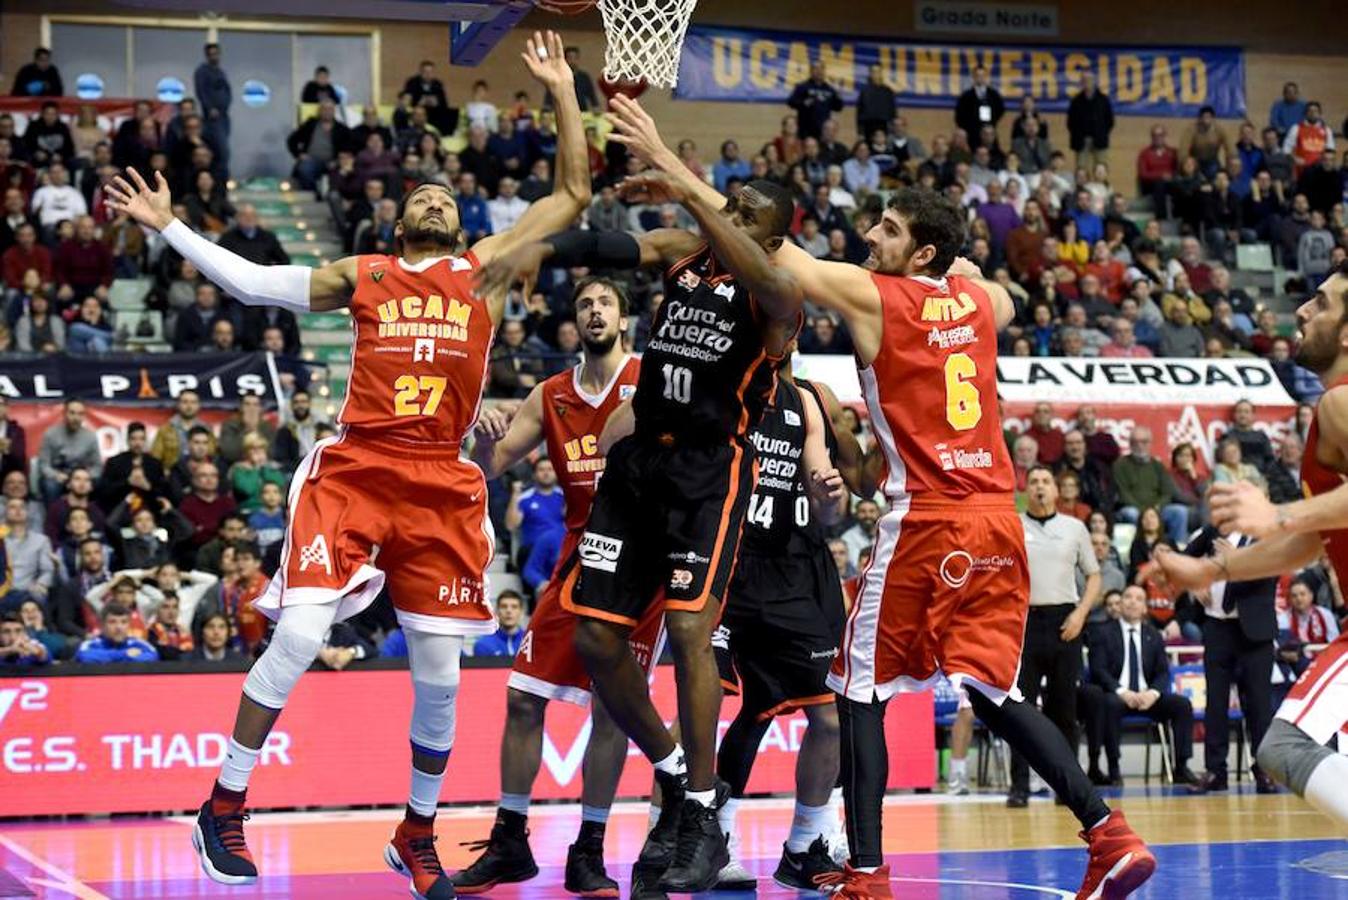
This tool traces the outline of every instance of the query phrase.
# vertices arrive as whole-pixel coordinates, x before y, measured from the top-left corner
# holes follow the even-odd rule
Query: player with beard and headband
[[[599,444],[608,459],[573,566],[560,588],[562,605],[577,615],[575,642],[608,713],[654,765],[664,801],[661,813],[633,868],[633,895],[648,891],[694,892],[711,888],[729,856],[717,817],[728,790],[714,775],[716,729],[721,695],[711,638],[728,585],[754,480],[754,451],[748,436],[771,396],[776,366],[799,325],[803,299],[769,266],[749,279],[737,274],[702,238],[682,229],[657,229],[635,238],[622,232],[571,231],[518,251],[483,272],[484,283],[493,290],[536,272],[546,258],[558,265],[620,269],[659,264],[665,268],[666,299],[655,316],[634,398],[611,416]],[[754,179],[728,203],[698,212],[763,250],[779,245],[795,212],[790,193],[775,183]],[[663,609],[675,664],[682,747],[670,733],[651,701],[645,671],[630,649],[630,636],[653,604]]]
[[[472,280],[479,268],[501,254],[565,227],[585,209],[591,196],[588,159],[573,78],[557,33],[530,37],[522,57],[532,76],[556,96],[558,132],[557,181],[553,194],[534,203],[513,228],[464,250],[458,208],[450,190],[438,184],[421,184],[404,195],[395,230],[400,254],[352,256],[321,267],[255,265],[201,237],[173,217],[167,183],[158,172],[153,190],[133,169],[108,187],[109,206],[158,232],[203,274],[245,305],[277,305],[298,313],[349,308],[353,327],[352,376],[339,418],[340,434],[319,442],[301,463],[289,491],[290,516],[279,570],[257,606],[278,623],[268,648],[248,673],[224,765],[210,797],[202,806],[192,836],[203,868],[211,879],[227,884],[252,884],[258,874],[243,833],[245,792],[260,749],[299,678],[316,656],[330,626],[363,610],[387,583],[408,644],[413,691],[410,794],[405,816],[383,853],[387,865],[410,878],[412,895],[433,900],[455,896],[434,848],[434,816],[455,731],[455,705],[464,637],[492,631],[494,616],[484,573],[494,554],[485,480],[478,466],[460,459],[460,444],[476,424],[493,331],[503,317],[505,296],[478,293]]]
[[[1152,564],[1175,589],[1200,589],[1217,582],[1232,582],[1278,576],[1308,566],[1324,553],[1341,585],[1348,581],[1348,266],[1344,264],[1320,285],[1315,295],[1297,310],[1301,339],[1295,361],[1318,374],[1326,389],[1318,402],[1304,447],[1301,474],[1308,498],[1274,506],[1260,488],[1246,482],[1215,485],[1210,498],[1212,521],[1225,533],[1236,532],[1260,540],[1237,549],[1225,545],[1212,557],[1198,559],[1159,549]],[[1334,821],[1348,835],[1348,758],[1340,754],[1348,740],[1348,634],[1343,632],[1320,653],[1287,694],[1255,755],[1260,768]],[[1325,746],[1337,733],[1340,753]]]
[[[500,884],[528,880],[539,872],[528,843],[527,819],[529,799],[542,757],[544,712],[551,699],[585,705],[591,702],[590,678],[574,647],[575,616],[560,605],[560,587],[572,567],[605,461],[597,441],[610,414],[636,390],[640,362],[628,354],[620,341],[627,328],[628,300],[623,286],[607,278],[591,277],[578,281],[574,293],[575,322],[582,336],[582,362],[536,385],[511,418],[499,408],[484,411],[479,421],[473,457],[490,480],[519,462],[542,441],[557,468],[565,500],[567,532],[554,571],[539,592],[538,604],[514,661],[507,689],[507,715],[501,747],[501,801],[490,837],[479,845],[484,854],[452,878],[458,894],[478,894]],[[592,708],[592,723],[582,768],[582,818],[579,836],[569,848],[565,872],[565,890],[586,897],[618,897],[618,884],[606,875],[603,860],[603,842],[607,818],[627,756],[628,740],[597,701]],[[634,656],[648,674],[658,660],[664,644],[663,613],[654,604],[628,639]]]
[[[1008,293],[955,255],[966,237],[963,216],[953,203],[925,189],[897,191],[865,238],[871,252],[865,267],[816,259],[788,242],[777,248],[770,262],[795,285],[778,287],[784,296],[796,291],[841,315],[853,338],[863,391],[885,463],[883,488],[890,502],[827,683],[838,695],[842,769],[851,859],[842,873],[824,877],[823,885],[847,898],[892,897],[891,884],[881,849],[881,817],[888,763],[883,722],[887,700],[899,691],[924,690],[942,673],[968,694],[979,719],[1028,759],[1078,816],[1091,859],[1078,897],[1124,897],[1153,874],[1155,859],[1117,811],[1110,812],[1057,728],[1021,698],[1015,684],[1028,606],[1029,582],[1023,530],[1013,502],[1014,478],[996,406],[996,334],[1015,311]],[[614,98],[614,138],[683,187],[672,197],[695,213],[720,201],[715,190],[686,176],[683,165],[661,140],[653,122],[636,101]],[[767,262],[763,249],[723,232],[711,236],[717,252],[739,271],[755,271]]]

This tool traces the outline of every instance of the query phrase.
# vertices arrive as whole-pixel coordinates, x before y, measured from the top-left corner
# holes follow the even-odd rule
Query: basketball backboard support
[[[353,18],[365,20],[382,19],[446,23],[450,30],[450,62],[455,65],[476,66],[535,5],[533,0],[288,0],[284,8],[287,16],[314,18]],[[119,0],[125,5],[149,8],[260,15],[274,15],[277,11],[276,0]]]

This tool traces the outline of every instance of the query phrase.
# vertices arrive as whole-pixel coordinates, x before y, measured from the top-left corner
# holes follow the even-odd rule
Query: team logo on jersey
[[[569,409],[565,404],[559,401],[555,401],[553,405],[555,414],[560,418],[564,418],[566,415]]]
[[[728,301],[733,301],[735,296],[735,286],[728,282],[721,282],[714,287],[714,294],[722,297]]]
[[[962,325],[943,330],[934,326],[929,333],[928,340],[928,346],[937,346],[941,349],[948,349],[967,345],[972,343],[977,339],[975,329],[969,325]]]
[[[377,308],[379,320],[378,337],[405,338],[427,338],[460,341],[467,340],[469,322],[473,312],[471,305],[454,298],[447,300],[436,293],[424,298],[412,296],[384,301]]]
[[[426,362],[434,362],[435,354],[435,340],[428,338],[419,338],[415,340],[413,351],[413,362],[425,361]]]
[[[321,533],[316,535],[308,545],[300,549],[299,562],[299,571],[304,572],[311,565],[322,568],[330,577],[333,573],[327,542]]]
[[[636,389],[636,385],[627,384],[619,385],[619,401],[624,401],[634,396]]]
[[[679,277],[676,283],[682,288],[689,291],[693,290],[701,284],[702,280],[696,273],[691,270],[685,270]]]
[[[622,540],[586,530],[579,545],[578,550],[582,566],[612,573],[616,571],[617,564],[623,544]]]
[[[949,449],[946,444],[942,443],[935,446],[940,463],[944,471],[949,471],[969,469],[990,469],[993,465],[993,457],[991,451],[981,447],[969,450],[959,448]]]
[[[925,322],[958,322],[976,310],[976,304],[972,297],[966,292],[960,292],[954,297],[926,297],[924,303],[920,319]]]
[[[799,414],[793,410],[785,409],[783,412],[783,418],[786,425],[791,426],[801,426],[801,418]]]
[[[371,281],[377,284],[382,281],[385,274],[384,270],[380,269],[370,271]]]

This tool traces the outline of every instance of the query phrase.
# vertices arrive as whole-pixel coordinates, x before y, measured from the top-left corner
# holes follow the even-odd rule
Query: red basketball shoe
[[[1078,835],[1088,843],[1090,856],[1088,869],[1076,900],[1123,900],[1150,878],[1156,867],[1156,860],[1145,844],[1127,824],[1121,811],[1114,810],[1103,824]]]
[[[387,865],[396,872],[410,876],[409,890],[419,900],[450,900],[456,896],[453,885],[444,872],[434,846],[435,838],[433,831],[434,817],[422,817],[409,810],[384,851],[384,858]]]
[[[815,882],[821,892],[834,897],[849,900],[892,900],[893,896],[888,865],[882,865],[873,872],[865,872],[854,868],[849,864],[844,864],[842,872],[831,872],[816,876]]]

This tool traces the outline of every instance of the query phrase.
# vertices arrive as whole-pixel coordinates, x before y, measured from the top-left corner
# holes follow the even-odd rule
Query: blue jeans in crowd
[[[66,348],[68,352],[80,354],[99,354],[108,352],[112,345],[112,333],[103,329],[96,328],[84,322],[75,322],[68,327]]]
[[[307,157],[296,161],[293,171],[295,177],[301,187],[306,190],[314,190],[319,180],[326,171],[327,165],[312,157]]]
[[[1189,525],[1189,507],[1182,504],[1172,503],[1164,506],[1159,511],[1167,536],[1177,545],[1181,545],[1186,542],[1190,532]],[[1116,516],[1117,521],[1136,525],[1140,515],[1139,508],[1126,506],[1120,508]]]

